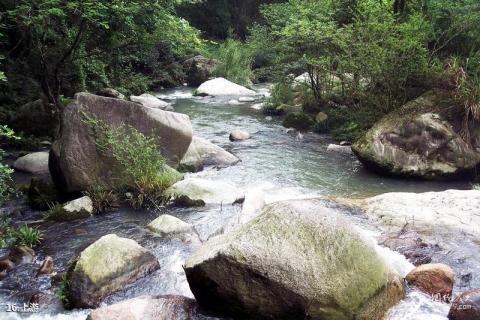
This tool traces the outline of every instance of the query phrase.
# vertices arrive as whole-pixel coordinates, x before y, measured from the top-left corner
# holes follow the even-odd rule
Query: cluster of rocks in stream
[[[145,228],[156,237],[179,240],[196,249],[184,264],[185,275],[195,300],[180,296],[148,296],[135,298],[93,310],[88,316],[89,320],[166,319],[214,319],[227,317],[250,319],[300,319],[379,320],[406,295],[405,284],[430,296],[453,299],[455,273],[448,265],[432,263],[436,242],[431,233],[445,237],[457,232],[478,240],[480,191],[451,191],[421,194],[393,193],[362,200],[342,199],[309,199],[284,201],[267,204],[262,189],[242,190],[231,183],[189,177],[172,185],[165,193],[176,205],[187,206],[221,205],[243,202],[239,225],[226,233],[212,236],[203,244],[194,226],[176,217],[164,214],[151,221]],[[94,135],[83,117],[87,114],[112,125],[127,124],[153,139],[171,167],[199,171],[206,167],[222,168],[237,164],[241,159],[205,139],[194,135],[188,116],[173,112],[171,105],[152,95],[131,96],[129,101],[118,91],[106,89],[96,95],[80,92],[63,113],[61,131],[49,154],[42,152],[27,155],[14,162],[15,169],[36,174],[50,171],[58,190],[65,194],[88,190],[94,181],[101,181],[111,189],[119,188],[125,183],[121,168],[115,159],[98,152]],[[384,168],[390,173],[431,178],[456,176],[472,169],[479,161],[478,155],[464,144],[449,124],[427,109],[438,101],[430,93],[404,107],[426,106],[419,115],[393,124],[386,119],[373,128],[363,141],[353,146],[354,151],[367,166]],[[161,268],[156,256],[133,240],[109,234],[95,241],[81,252],[66,272],[66,293],[73,308],[97,308],[105,298]],[[198,56],[184,62],[184,67],[193,73],[200,70],[202,74],[189,80],[199,84],[196,95],[242,97],[235,101],[255,102],[256,92],[221,78],[211,79],[217,63]],[[403,278],[392,269],[376,249],[372,240],[364,236],[347,218],[346,208],[358,210],[384,232],[382,244],[402,253],[418,266]],[[454,299],[448,316],[450,320],[480,319],[480,290],[470,290]],[[92,217],[93,202],[85,196],[60,205],[48,218],[56,222]],[[30,248],[18,247],[0,261],[0,278],[21,263],[31,263],[35,254]],[[285,125],[303,130],[306,120],[309,126],[325,122],[326,118],[318,113],[316,120],[292,112]],[[33,180],[28,192],[31,203],[46,205],[41,190],[50,187],[44,180]],[[54,273],[54,260],[47,256],[34,276],[48,276]],[[250,133],[237,129],[230,134],[229,140],[233,142],[250,139]],[[327,150],[350,154],[350,146],[330,145]],[[405,144],[415,143],[419,148],[406,150]],[[59,197],[53,190],[51,198]],[[414,236],[402,238],[406,233]]]

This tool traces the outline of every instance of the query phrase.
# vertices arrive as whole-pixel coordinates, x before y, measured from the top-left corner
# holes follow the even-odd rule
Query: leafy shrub
[[[264,114],[271,115],[278,115],[284,112],[279,107],[283,105],[292,105],[294,101],[294,93],[292,89],[292,81],[288,79],[284,79],[274,84],[272,90],[271,95],[266,101],[262,110]]]
[[[17,229],[13,232],[13,236],[15,239],[14,241],[15,245],[20,246],[26,246],[31,248],[40,243],[43,238],[43,236],[42,232],[35,227],[29,227],[25,225]]]
[[[90,197],[93,203],[94,212],[98,214],[101,213],[105,213],[111,211],[118,206],[120,200],[117,193],[112,190],[108,190],[100,184],[95,184],[84,194]]]
[[[11,190],[10,184],[11,182],[11,175],[13,174],[13,170],[7,165],[1,162],[3,160],[4,152],[1,148],[0,150],[0,205],[6,201]],[[0,125],[0,137],[6,139],[15,140],[19,139],[14,134],[13,130],[4,125]]]
[[[212,52],[213,57],[221,62],[219,66],[216,68],[215,73],[218,76],[223,77],[235,83],[246,86],[247,85],[251,85],[253,76],[252,65],[253,58],[250,49],[239,40],[228,39]]]
[[[59,298],[66,310],[67,309],[68,310],[72,308],[69,292],[70,288],[70,283],[66,276],[63,276],[62,281],[61,281],[59,286],[55,291],[55,292]]]
[[[137,207],[146,205],[147,202],[155,206],[163,200],[163,192],[178,179],[177,172],[167,166],[165,160],[152,137],[148,137],[134,128],[126,125],[112,126],[103,121],[84,114],[85,121],[92,127],[95,134],[96,143],[97,147],[101,152],[112,155],[122,166],[125,172],[127,179],[126,183],[132,190],[130,199],[135,199],[132,203]]]

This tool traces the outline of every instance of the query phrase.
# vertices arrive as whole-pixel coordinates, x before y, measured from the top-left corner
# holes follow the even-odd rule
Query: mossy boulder
[[[362,163],[371,170],[394,175],[427,179],[467,178],[472,177],[476,167],[480,162],[480,153],[463,140],[454,124],[456,119],[449,119],[444,111],[456,107],[449,93],[438,91],[431,91],[408,103],[399,109],[384,117],[358,141],[351,148]]]
[[[300,112],[294,112],[287,115],[283,122],[283,126],[287,128],[293,128],[297,130],[304,131],[308,130],[309,129],[314,125],[314,121],[311,117],[304,113]]]
[[[102,237],[84,250],[70,268],[67,274],[68,291],[67,293],[70,301],[73,307],[82,308],[95,308],[108,295],[121,289],[140,278],[145,276],[158,269],[159,269],[159,263],[156,257],[150,252],[141,246],[133,240],[119,237],[113,233]]]
[[[356,232],[354,227],[336,211],[328,208],[319,200],[295,200],[271,204],[264,209],[261,215],[230,233],[209,239],[204,245],[187,260],[184,269],[191,289],[200,305],[207,310],[223,316],[252,319],[300,319],[371,320],[382,319],[386,311],[404,297],[403,281],[386,264],[371,244]]]

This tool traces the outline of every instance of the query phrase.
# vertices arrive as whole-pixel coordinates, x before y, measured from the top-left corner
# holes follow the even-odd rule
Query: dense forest
[[[10,212],[0,220],[0,250],[40,246],[52,225],[121,212],[125,207],[160,213],[167,208],[202,208],[214,203],[222,213],[224,202],[254,206],[230,186],[189,180],[203,179],[193,175],[208,167],[219,168],[246,165],[245,172],[260,164],[273,171],[271,179],[286,185],[300,176],[298,185],[344,197],[363,198],[389,191],[436,191],[448,189],[480,189],[478,171],[480,161],[480,4],[478,0],[98,0],[0,0],[0,205]],[[353,233],[337,221],[341,240],[330,243],[356,255],[352,273],[365,273],[365,279],[352,278],[350,291],[365,290],[348,299],[333,288],[330,296],[316,300],[300,289],[279,285],[267,275],[241,270],[237,275],[256,277],[275,289],[265,293],[262,285],[252,285],[259,295],[238,298],[251,284],[242,282],[241,288],[211,289],[226,279],[210,274],[240,267],[221,260],[213,271],[193,262],[206,258],[199,253],[183,265],[182,274],[200,306],[220,316],[248,316],[258,309],[263,318],[308,319],[378,319],[404,296],[403,288],[372,252],[359,245],[363,238]],[[399,246],[384,234],[385,246],[419,263],[419,255],[402,245],[408,240],[418,250],[437,246],[429,241],[424,229],[415,229],[402,205],[411,201],[429,212],[444,212],[441,203],[455,203],[454,209],[474,216],[466,223],[450,216],[435,223],[444,222],[469,235],[470,246],[478,246],[477,231],[468,228],[478,222],[478,193],[465,196],[447,194],[443,200],[391,197],[393,211],[385,210],[383,200],[341,200],[335,206],[314,202],[267,207],[276,213],[238,230],[237,238],[225,238],[234,254],[246,248],[234,241],[257,241],[252,234],[282,242],[283,236],[291,234],[287,220],[299,235],[293,246],[301,246],[310,241],[310,225],[330,237],[330,229],[303,215],[299,222],[287,213],[291,211],[328,210],[352,206],[357,210],[378,214],[377,222],[395,210],[404,214],[394,239],[405,236]],[[60,263],[67,272],[53,285],[65,308],[95,308],[109,293],[81,292],[86,285],[74,285],[91,265],[74,262],[67,271],[67,260]],[[276,123],[284,126],[277,138],[263,141],[272,148],[264,151],[264,163],[249,163],[250,154],[235,146],[265,138]],[[188,242],[210,244],[210,236],[226,232],[231,223],[214,230],[198,232],[182,221],[163,219],[161,223],[188,231]],[[345,170],[333,178],[302,176],[304,171],[324,170],[325,155],[313,154],[325,140],[332,139],[327,149],[342,153],[328,160],[329,171]],[[246,108],[255,113],[253,118],[263,121],[253,133],[231,127],[247,117]],[[26,205],[39,225],[15,221],[13,206]],[[129,271],[132,279],[156,270],[158,262],[142,255],[144,270]],[[362,193],[352,187],[338,192],[336,183],[347,185],[354,182],[379,184]],[[230,129],[229,141],[219,147],[196,135],[198,130],[211,140]],[[32,156],[34,166],[44,166],[42,174],[17,163],[34,152],[44,154]],[[245,254],[252,259],[271,253],[249,248]],[[129,248],[131,244],[110,238],[99,250],[109,250],[110,241]],[[18,172],[33,174],[26,186],[18,182]],[[215,105],[208,112],[218,114],[213,119],[198,111],[209,103]],[[267,299],[284,296],[294,299],[270,305]],[[0,285],[8,271],[0,258]],[[428,262],[447,261],[444,254],[427,258]],[[350,259],[334,261],[331,272]],[[290,177],[288,170],[296,165],[303,166]],[[363,168],[380,176],[361,176]],[[347,280],[335,279],[340,287],[348,287]],[[449,319],[477,319],[457,316],[450,311]],[[480,314],[480,290],[477,294],[476,311]],[[232,308],[214,304],[217,298]],[[277,234],[269,227],[271,223],[278,225]],[[465,287],[473,288],[478,275]],[[379,201],[381,209],[367,207]],[[299,157],[295,163],[282,157]],[[198,198],[181,192],[201,194]],[[280,163],[265,163],[272,158]],[[315,180],[317,189],[308,184]],[[459,294],[463,287],[453,287]]]

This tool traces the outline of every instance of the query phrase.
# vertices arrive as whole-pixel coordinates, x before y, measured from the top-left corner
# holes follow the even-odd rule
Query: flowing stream
[[[277,200],[319,195],[330,195],[352,197],[365,197],[392,191],[419,192],[469,188],[466,183],[425,182],[396,179],[377,175],[366,171],[352,154],[327,151],[327,146],[334,141],[328,136],[309,133],[301,135],[287,131],[277,119],[266,117],[254,106],[260,101],[240,104],[224,99],[192,97],[190,87],[160,92],[161,97],[169,99],[177,112],[188,114],[192,121],[195,135],[206,138],[236,155],[242,160],[238,165],[220,170],[210,169],[191,175],[213,180],[227,180],[246,190],[261,185],[266,193],[267,203]],[[161,269],[107,298],[103,305],[142,295],[178,294],[192,297],[181,265],[195,248],[174,240],[160,239],[145,230],[145,225],[157,217],[159,213],[143,210],[120,209],[112,213],[84,220],[62,223],[51,223],[41,222],[42,213],[27,210],[19,223],[36,221],[45,234],[44,242],[36,251],[37,255],[34,263],[18,267],[0,282],[0,307],[15,303],[23,305],[35,292],[52,292],[51,280],[47,277],[37,279],[30,277],[47,255],[54,257],[56,271],[64,271],[73,257],[89,244],[105,234],[113,233],[133,239],[153,252],[159,258]],[[166,208],[164,212],[178,217],[194,225],[203,241],[213,234],[225,231],[237,224],[241,209],[239,204],[190,209]],[[390,312],[387,319],[394,320],[445,320],[449,308],[447,304],[436,303],[422,294],[411,291],[403,302]],[[88,310],[65,311],[57,304],[51,304],[35,314],[6,313],[0,308],[0,319],[85,319]],[[387,249],[378,247],[379,251],[403,276],[414,267],[403,256]],[[253,138],[243,142],[230,142],[227,137],[234,128],[245,129]],[[378,231],[370,227],[363,219],[351,217],[354,223],[367,233],[374,235]],[[266,89],[263,85],[256,89]],[[24,180],[25,176],[18,176]]]

